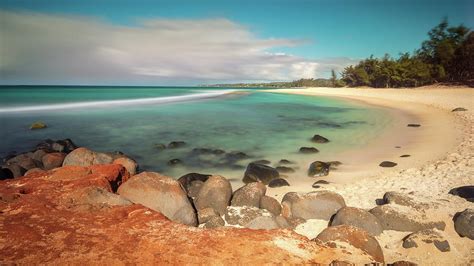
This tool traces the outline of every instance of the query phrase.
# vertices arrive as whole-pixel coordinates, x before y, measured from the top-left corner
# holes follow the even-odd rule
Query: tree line
[[[357,86],[386,87],[413,87],[431,84],[439,82],[456,83],[461,83],[470,85],[474,85],[474,33],[469,29],[462,25],[450,27],[446,18],[441,23],[428,32],[429,39],[423,42],[420,48],[415,51],[412,56],[408,53],[403,53],[397,58],[393,58],[387,54],[381,58],[375,58],[372,56],[359,62],[357,65],[346,67],[342,73],[341,79],[337,79],[335,72],[332,70],[332,76],[330,80],[333,87],[338,87],[346,85],[353,87]]]

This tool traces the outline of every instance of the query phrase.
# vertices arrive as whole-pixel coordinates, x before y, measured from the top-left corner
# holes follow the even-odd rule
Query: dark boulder
[[[315,177],[326,176],[329,174],[330,166],[330,165],[324,162],[318,161],[314,161],[316,162],[311,163],[308,170],[308,176],[311,177]]]
[[[0,168],[0,180],[3,180],[10,179],[14,178],[14,174],[13,173],[10,169],[6,168]]]
[[[279,177],[279,172],[274,168],[266,165],[253,163],[248,164],[248,165],[244,175],[243,181],[244,183],[257,182],[262,182],[267,185],[268,184],[273,180]]]
[[[474,186],[462,186],[460,187],[454,188],[449,191],[449,195],[450,194],[466,199],[467,201],[474,202]]]
[[[198,211],[205,208],[212,208],[220,215],[226,214],[226,209],[230,202],[232,194],[232,188],[230,183],[225,177],[215,175],[208,178],[201,187],[198,194],[194,200],[195,206]]]
[[[422,125],[418,124],[408,124],[407,127],[419,127]]]
[[[386,168],[389,167],[393,167],[397,165],[397,163],[389,161],[384,161],[380,163],[379,166],[382,167]]]
[[[446,252],[450,251],[450,244],[441,234],[434,230],[428,229],[429,230],[424,230],[412,233],[406,236],[403,240],[402,246],[407,249],[421,246],[422,245],[431,244],[437,249],[442,252]]]
[[[252,163],[261,164],[267,165],[271,164],[271,161],[263,159],[261,160],[257,160],[252,162]]]
[[[312,142],[317,143],[328,143],[329,141],[328,139],[320,135],[317,135],[317,134],[313,136],[311,140]]]
[[[313,147],[301,147],[299,150],[300,153],[308,154],[312,154],[317,153],[320,151],[317,148]]]
[[[330,225],[332,226],[343,225],[348,225],[356,227],[362,229],[366,231],[373,236],[377,236],[382,233],[383,229],[378,219],[374,215],[367,211],[362,209],[351,207],[344,207],[339,209],[333,218]]]
[[[167,164],[171,166],[173,166],[178,165],[183,163],[181,159],[175,158],[170,160],[169,160]]]
[[[285,159],[281,159],[279,162],[279,164],[292,164],[294,163],[289,160]]]
[[[281,205],[275,198],[268,196],[262,196],[260,200],[260,207],[261,209],[265,209],[267,210],[275,216],[279,216],[281,212]]]
[[[474,240],[474,209],[465,209],[465,210],[461,212],[456,214],[453,220],[454,220],[454,226],[455,230],[459,235],[463,237],[467,237],[472,240]]]
[[[284,166],[277,166],[275,169],[280,173],[293,173],[296,171],[293,168]]]
[[[197,181],[206,182],[211,175],[205,174],[193,173],[189,173],[182,176],[177,180],[187,192],[188,194],[193,182]]]
[[[286,180],[282,178],[276,178],[278,179],[274,179],[267,185],[272,188],[273,188],[285,186],[290,186],[290,185],[287,180]]]
[[[452,112],[467,111],[467,109],[462,107],[458,107],[454,109],[453,108]]]
[[[227,152],[226,157],[227,159],[233,161],[241,160],[249,157],[246,153],[238,151],[233,151],[228,153]]]
[[[282,215],[286,218],[295,217],[305,219],[318,219],[329,220],[341,208],[346,206],[343,197],[336,193],[329,191],[315,191],[304,194],[293,192],[286,193],[282,200]]]
[[[182,141],[173,141],[169,143],[167,147],[168,148],[172,149],[176,148],[180,148],[186,145],[186,142]]]
[[[402,155],[400,157],[402,158],[406,158],[411,156],[407,154]]]
[[[252,182],[240,188],[235,191],[232,198],[231,205],[235,207],[242,206],[249,206],[253,207],[260,208],[260,202],[261,198],[265,195],[266,191],[266,185],[260,182]]]

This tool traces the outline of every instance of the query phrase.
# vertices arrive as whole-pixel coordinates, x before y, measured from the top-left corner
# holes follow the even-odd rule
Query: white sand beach
[[[333,171],[323,179],[329,181],[329,185],[323,185],[317,190],[329,190],[342,194],[348,206],[370,209],[376,206],[376,200],[382,198],[385,192],[394,191],[410,194],[415,200],[426,204],[424,220],[444,220],[447,228],[441,233],[450,243],[451,251],[434,257],[430,246],[413,249],[404,249],[401,245],[402,239],[408,234],[392,231],[386,231],[378,238],[384,250],[386,261],[390,261],[403,259],[423,264],[465,264],[474,262],[474,246],[471,240],[459,237],[454,229],[452,219],[456,213],[473,206],[471,202],[459,197],[447,194],[452,188],[474,184],[474,90],[466,87],[440,87],[428,86],[415,89],[326,88],[284,89],[269,90],[270,92],[320,96],[341,97],[391,109],[395,118],[393,125],[389,130],[362,150],[354,151],[342,156],[345,160],[339,170]],[[289,187],[269,189],[268,194],[280,199],[288,191],[308,192],[316,190],[311,186],[318,178],[303,177]],[[384,160],[396,162],[398,166],[391,168],[382,168],[377,165]],[[452,112],[456,107],[465,107],[468,111]],[[408,122],[422,125],[414,128],[407,127]],[[405,154],[410,154],[408,158],[399,158]]]

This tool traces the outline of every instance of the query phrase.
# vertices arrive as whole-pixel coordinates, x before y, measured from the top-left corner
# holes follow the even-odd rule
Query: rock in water
[[[319,219],[328,220],[341,208],[346,206],[343,197],[336,193],[329,191],[316,191],[305,194],[299,194],[295,192],[290,192],[285,195],[282,200],[282,215],[286,218],[294,217],[298,218],[302,218],[306,220],[311,219]]]
[[[119,164],[126,168],[127,170],[132,176],[136,174],[138,170],[138,163],[134,160],[130,158],[126,157],[120,157],[111,162],[114,164]]]
[[[241,206],[252,206],[260,209],[260,202],[261,198],[265,195],[266,191],[266,185],[260,182],[252,182],[242,187],[235,191],[232,198],[231,205],[236,207]]]
[[[261,160],[254,161],[251,163],[262,164],[267,165],[271,164],[271,161],[263,159]]]
[[[243,180],[244,183],[256,182],[260,181],[267,185],[268,184],[274,179],[278,178],[279,176],[279,172],[274,168],[266,165],[253,163],[249,163],[247,167]]]
[[[467,109],[462,107],[458,107],[454,109],[453,108],[452,112],[467,111]]]
[[[449,194],[455,195],[460,197],[466,199],[467,201],[474,202],[474,186],[464,186],[460,187],[454,188],[449,191]]]
[[[286,180],[282,178],[276,178],[278,179],[274,179],[267,185],[272,188],[286,186],[290,186],[290,185],[287,180]]]
[[[194,210],[179,182],[169,177],[153,172],[144,172],[130,178],[130,179],[119,187],[118,192],[120,195],[133,202],[139,204],[141,204],[149,208],[160,212],[173,221],[193,226],[197,225],[197,218]]]
[[[296,171],[293,168],[285,166],[277,166],[275,169],[280,173],[293,173]]]
[[[167,147],[168,148],[172,149],[176,148],[180,148],[186,145],[186,142],[182,141],[173,141],[169,143]]]
[[[327,228],[320,233],[316,238],[318,240],[324,243],[333,242],[344,242],[364,251],[372,257],[375,261],[380,263],[384,263],[384,257],[383,252],[378,242],[375,238],[365,231],[361,229],[354,227],[346,225],[341,225],[337,226],[332,226]]]
[[[418,124],[408,124],[407,127],[419,127],[422,125]]]
[[[397,163],[389,161],[384,161],[380,163],[379,166],[382,167],[393,167],[397,165]]]
[[[34,123],[30,126],[30,130],[42,129],[47,128],[47,125],[45,123],[41,122],[40,123],[39,121]]]
[[[465,209],[465,210],[461,212],[456,214],[454,218],[454,226],[456,231],[459,235],[463,237],[467,237],[472,240],[474,240],[474,209]]]
[[[171,166],[175,166],[183,163],[182,160],[178,159],[179,158],[175,158],[170,160],[169,160],[167,164]]]
[[[89,166],[97,164],[109,164],[113,162],[114,158],[110,154],[96,152],[83,147],[81,147],[74,150],[68,154],[65,158],[63,162],[63,166],[73,165],[80,166]]]
[[[320,151],[317,148],[313,147],[301,147],[299,150],[300,153],[310,154],[314,153],[318,153]]]
[[[308,170],[308,176],[311,177],[315,177],[326,176],[329,174],[330,166],[330,165],[324,162],[318,161],[314,161],[316,162],[311,163]]]
[[[378,219],[374,215],[367,211],[362,209],[351,207],[344,207],[339,210],[334,217],[331,222],[331,226],[344,225],[348,225],[356,227],[366,231],[373,236],[377,236],[382,233],[383,229]]]
[[[320,135],[317,135],[317,134],[313,136],[311,140],[312,142],[319,143],[328,143],[329,141],[328,139]]]
[[[62,166],[64,160],[67,154],[59,152],[54,152],[56,153],[49,153],[43,156],[42,159],[43,167],[45,170],[49,170]]]
[[[195,206],[198,211],[205,208],[213,208],[220,216],[226,213],[227,205],[228,207],[232,194],[232,188],[230,182],[226,179],[224,177],[215,175],[208,178],[208,179],[202,186],[194,202]]]
[[[32,153],[30,158],[29,154],[24,153],[16,156],[6,161],[6,164],[9,165],[17,165],[21,167],[26,170],[32,169],[37,167],[37,163],[31,158],[33,154]]]

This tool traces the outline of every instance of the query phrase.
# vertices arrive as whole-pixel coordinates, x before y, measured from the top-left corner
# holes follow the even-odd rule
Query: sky
[[[88,0],[75,1],[65,0],[0,0],[0,84],[35,85],[43,84],[62,85],[191,85],[242,82],[288,81],[303,78],[327,78],[332,68],[339,73],[347,66],[371,55],[380,57],[387,53],[395,57],[402,52],[414,52],[427,37],[427,32],[447,16],[450,25],[463,24],[472,29],[474,25],[474,1],[470,0],[319,0],[308,1],[298,0],[235,0],[231,1],[189,0],[160,1]]]

